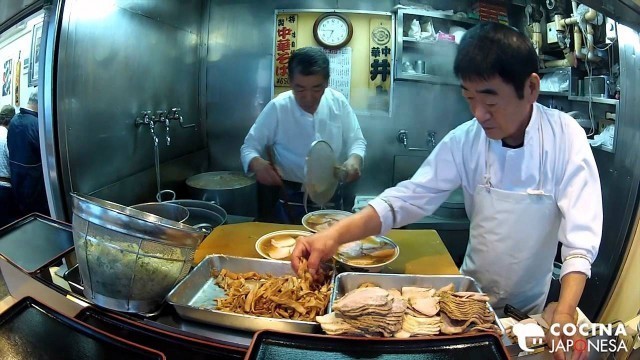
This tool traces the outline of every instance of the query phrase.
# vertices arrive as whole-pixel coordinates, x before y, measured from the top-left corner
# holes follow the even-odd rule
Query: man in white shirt
[[[304,212],[301,206],[294,205],[302,203],[301,187],[305,177],[305,159],[313,142],[317,140],[327,141],[331,146],[346,170],[346,183],[359,179],[366,150],[366,143],[355,114],[344,96],[338,92],[328,87],[329,75],[329,60],[320,48],[307,47],[296,50],[289,60],[288,74],[292,90],[282,93],[268,103],[248,133],[241,148],[241,159],[245,172],[254,172],[258,182],[262,185],[284,187],[286,192],[278,205],[283,222],[298,223]],[[288,204],[283,204],[282,200],[286,200]]]
[[[492,305],[500,312],[507,303],[530,313],[540,313],[547,297],[558,241],[562,243],[561,293],[552,321],[561,325],[573,321],[575,311],[599,248],[602,226],[602,203],[599,177],[594,158],[583,129],[569,116],[536,103],[539,93],[538,58],[528,38],[512,28],[494,23],[485,23],[468,30],[459,45],[453,70],[461,81],[461,89],[475,118],[457,127],[444,138],[411,179],[385,191],[360,212],[341,221],[326,231],[299,240],[292,254],[292,265],[297,269],[300,257],[308,257],[310,269],[316,269],[320,261],[332,257],[339,245],[406,225],[434,212],[453,190],[459,187],[463,189],[467,214],[471,220],[469,244],[461,272],[475,278],[490,297]],[[557,359],[565,358],[562,353],[555,353]]]

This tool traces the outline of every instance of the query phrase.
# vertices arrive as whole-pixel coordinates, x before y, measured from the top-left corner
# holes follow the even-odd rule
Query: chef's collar
[[[529,123],[526,128],[524,137],[523,142],[517,145],[510,145],[504,142],[504,140],[501,141],[502,147],[512,149],[517,149],[522,148],[527,141],[530,136],[538,134],[539,114],[539,110],[536,102],[532,106],[532,112],[531,117]]]

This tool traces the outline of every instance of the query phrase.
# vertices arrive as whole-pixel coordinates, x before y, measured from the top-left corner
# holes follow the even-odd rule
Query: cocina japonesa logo
[[[572,336],[578,333],[586,339],[575,340],[568,339],[564,342],[556,342],[554,339],[549,345],[549,352],[555,352],[560,350],[567,352],[572,350],[579,351],[591,351],[599,353],[616,352],[623,350],[629,352],[626,344],[620,339],[620,335],[625,336],[627,335],[624,324],[583,324],[579,325],[571,324],[565,324],[561,332],[560,324],[553,324],[549,329],[550,333],[555,336],[559,336],[563,333],[568,336]],[[526,339],[530,337],[533,341],[533,346],[540,345],[544,336],[544,331],[540,325],[531,323],[527,324],[518,324],[514,325],[513,330],[518,339],[518,343],[521,349],[525,351],[533,351],[527,344]],[[614,338],[607,338],[597,339],[596,336],[614,336]]]

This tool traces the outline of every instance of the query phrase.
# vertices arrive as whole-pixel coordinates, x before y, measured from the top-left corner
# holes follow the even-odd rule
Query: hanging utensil
[[[279,191],[280,193],[280,199],[282,200],[284,209],[289,220],[292,221],[295,219],[293,210],[291,206],[289,201],[289,197],[286,189],[283,183],[281,183]],[[268,145],[266,148],[266,152],[270,165],[275,173],[280,176],[279,172],[275,166],[275,155],[273,147]]]

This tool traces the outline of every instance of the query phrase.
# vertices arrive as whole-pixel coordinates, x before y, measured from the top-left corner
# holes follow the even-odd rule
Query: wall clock
[[[351,40],[353,33],[353,27],[351,21],[344,15],[337,13],[326,13],[319,16],[314,23],[313,30],[314,37],[318,44],[329,49],[338,49],[344,47]]]

